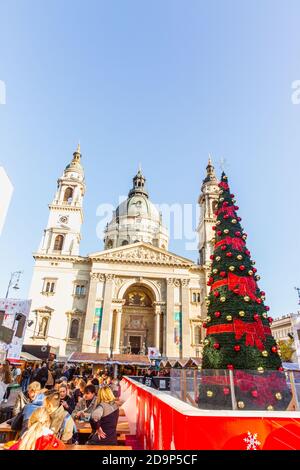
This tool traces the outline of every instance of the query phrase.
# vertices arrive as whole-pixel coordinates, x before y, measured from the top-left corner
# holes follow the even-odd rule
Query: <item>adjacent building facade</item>
[[[105,231],[103,251],[80,257],[81,228],[83,221],[83,201],[86,187],[79,145],[71,161],[59,179],[55,196],[49,207],[49,218],[39,249],[34,255],[35,263],[29,297],[32,301],[30,318],[34,323],[27,331],[25,344],[51,345],[58,356],[69,356],[73,351],[113,354],[147,354],[149,346],[157,348],[163,356],[172,358],[200,356],[203,336],[202,322],[206,314],[207,279],[213,245],[213,233],[214,213],[218,195],[218,182],[210,159],[207,168],[207,174],[203,182],[199,199],[201,214],[197,230],[199,237],[199,263],[195,262],[168,251],[169,237],[168,230],[164,227],[161,215],[150,200],[141,168],[133,179],[133,185],[126,200],[119,205]]]

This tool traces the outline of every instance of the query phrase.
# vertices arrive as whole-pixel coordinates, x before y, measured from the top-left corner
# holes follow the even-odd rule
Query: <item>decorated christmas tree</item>
[[[241,219],[237,214],[239,208],[236,204],[235,197],[230,191],[227,176],[223,173],[219,184],[220,190],[218,206],[215,214],[217,218],[215,226],[215,244],[212,259],[211,274],[208,283],[210,291],[207,301],[208,315],[204,324],[206,331],[203,354],[201,383],[199,393],[199,408],[231,408],[232,402],[228,369],[232,371],[237,407],[241,409],[264,409],[273,410],[286,409],[291,399],[282,366],[279,349],[270,329],[272,319],[269,315],[269,307],[265,305],[265,292],[261,291],[257,283],[260,278],[246,246],[247,235],[243,230],[240,223]]]

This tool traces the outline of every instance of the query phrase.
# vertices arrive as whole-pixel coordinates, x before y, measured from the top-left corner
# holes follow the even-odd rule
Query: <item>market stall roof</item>
[[[41,362],[41,359],[27,352],[23,352],[23,350],[20,355],[20,359],[23,360],[25,360],[29,362]]]
[[[202,363],[202,358],[198,357],[190,357],[186,363],[185,363],[184,367],[187,368],[198,368]]]
[[[111,357],[110,363],[114,364],[123,365],[131,365],[150,366],[151,362],[148,356],[143,355],[117,354],[113,354],[112,359]]]
[[[108,354],[100,353],[93,353],[77,352],[73,352],[69,357],[67,362],[76,363],[85,363],[102,364],[106,364],[109,362],[108,358]]]
[[[183,358],[176,360],[174,364],[173,365],[174,368],[184,368],[189,359],[190,358]]]

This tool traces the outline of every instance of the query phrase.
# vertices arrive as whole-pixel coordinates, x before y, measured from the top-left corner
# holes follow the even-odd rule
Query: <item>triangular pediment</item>
[[[158,265],[181,266],[189,267],[194,266],[194,262],[162,249],[153,246],[153,245],[141,242],[132,244],[88,255],[93,262],[98,261],[119,262],[139,264],[153,264]]]

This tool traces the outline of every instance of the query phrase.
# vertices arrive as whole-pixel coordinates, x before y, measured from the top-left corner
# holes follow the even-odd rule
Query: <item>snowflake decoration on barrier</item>
[[[253,434],[252,433],[248,431],[248,436],[242,440],[247,443],[247,450],[257,450],[257,446],[258,448],[261,444],[260,441],[257,440],[257,433]]]

